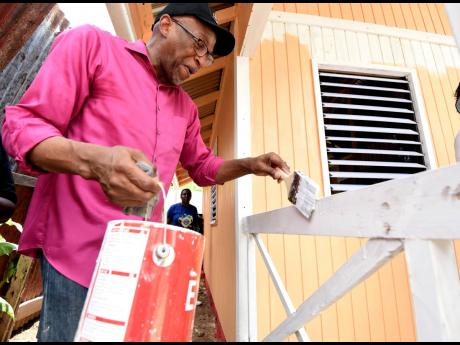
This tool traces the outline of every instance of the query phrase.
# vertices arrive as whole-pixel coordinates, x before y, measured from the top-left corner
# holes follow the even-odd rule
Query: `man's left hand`
[[[281,169],[283,171],[289,175],[290,169],[286,162],[276,153],[271,152],[252,158],[251,167],[252,173],[258,176],[271,176],[273,179],[278,180],[281,178],[281,175],[277,168]]]

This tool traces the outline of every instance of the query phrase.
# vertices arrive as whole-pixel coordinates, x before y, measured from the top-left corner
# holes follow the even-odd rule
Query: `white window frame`
[[[412,68],[407,68],[370,64],[361,65],[345,64],[333,64],[319,61],[314,58],[311,60],[313,73],[315,97],[317,119],[320,143],[320,148],[324,190],[324,196],[330,196],[331,194],[329,171],[325,134],[324,119],[321,94],[319,74],[319,69],[333,69],[339,72],[370,74],[377,74],[383,76],[402,77],[406,77],[409,82],[411,97],[413,103],[417,124],[419,131],[422,150],[427,168],[427,170],[437,169],[437,163],[430,129],[424,106],[423,98],[416,70]]]

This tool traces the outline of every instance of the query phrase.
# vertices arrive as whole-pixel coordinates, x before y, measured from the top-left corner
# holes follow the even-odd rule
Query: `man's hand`
[[[291,172],[289,167],[284,160],[282,160],[280,156],[275,153],[271,152],[252,158],[251,163],[251,169],[252,173],[258,176],[271,176],[273,179],[278,180],[281,178],[281,174],[277,168],[278,168],[287,173]]]
[[[282,158],[278,154],[271,152],[255,157],[241,159],[227,160],[220,167],[216,177],[216,181],[218,184],[222,184],[227,181],[249,174],[254,174],[258,176],[270,176],[274,179],[280,181],[281,175],[280,169],[286,173],[290,173],[290,168]]]
[[[95,180],[99,182],[108,199],[113,203],[123,207],[132,206],[141,206],[148,202],[154,195],[160,191],[159,181],[157,177],[150,177],[135,164],[141,160],[153,166],[156,176],[156,169],[150,161],[141,151],[127,147],[120,146],[108,147],[75,141],[62,137],[51,137],[38,144],[29,154],[30,161],[38,167],[46,171],[51,172],[77,174],[86,179]]]
[[[105,148],[105,152],[100,154],[97,159],[90,161],[89,167],[95,179],[100,183],[103,190],[109,200],[113,203],[124,207],[129,206],[140,206],[146,203],[156,194],[160,191],[159,181],[156,175],[156,168],[141,151],[121,146],[116,146],[109,148]],[[136,161],[143,161],[153,166],[154,174],[153,178],[149,176],[136,165]]]

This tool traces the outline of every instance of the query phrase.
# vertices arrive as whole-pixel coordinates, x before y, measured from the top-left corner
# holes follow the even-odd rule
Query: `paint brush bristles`
[[[299,171],[295,171],[289,175],[280,169],[281,178],[286,184],[288,195],[288,199],[307,219],[310,218],[315,208],[316,203],[316,199],[318,188],[317,184],[310,178]]]

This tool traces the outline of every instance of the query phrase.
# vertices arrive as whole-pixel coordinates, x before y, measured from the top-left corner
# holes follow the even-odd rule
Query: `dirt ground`
[[[210,303],[203,280],[201,278],[200,284],[198,300],[202,302],[202,304],[197,306],[196,310],[192,342],[217,342],[216,336],[216,327],[215,318],[210,306]],[[20,329],[14,332],[9,342],[36,342],[36,335],[38,330],[39,320],[35,320],[30,322]]]

